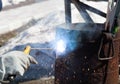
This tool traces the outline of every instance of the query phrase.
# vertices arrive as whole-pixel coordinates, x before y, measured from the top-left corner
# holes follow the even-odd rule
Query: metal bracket
[[[98,59],[101,60],[109,60],[113,58],[114,56],[114,47],[113,43],[112,34],[110,33],[104,33],[105,35],[104,36],[106,37],[102,37],[100,44],[100,46],[98,52]],[[102,46],[103,48],[104,42],[105,40],[109,42],[107,42],[109,46],[108,49],[107,53],[106,51],[107,55],[108,56],[103,57],[100,57],[102,50]],[[111,52],[111,56],[110,57],[110,52]],[[112,50],[112,53],[111,51]]]

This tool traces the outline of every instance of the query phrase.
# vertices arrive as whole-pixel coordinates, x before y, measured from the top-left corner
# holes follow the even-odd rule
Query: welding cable
[[[16,75],[8,75],[7,80],[3,81],[5,80],[0,80],[0,84],[9,84],[15,79]]]
[[[4,81],[0,80],[0,84],[9,84],[10,83],[9,79],[8,81]]]

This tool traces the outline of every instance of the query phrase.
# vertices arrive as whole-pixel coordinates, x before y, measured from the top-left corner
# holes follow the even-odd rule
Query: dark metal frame
[[[105,32],[102,32],[104,33],[106,32],[110,34],[108,35],[111,35],[111,37],[117,33],[112,33],[116,30],[116,26],[118,26],[117,21],[118,15],[119,17],[120,9],[120,0],[108,0],[108,3],[107,14],[106,14],[103,12],[84,3],[79,0],[65,0],[65,14],[66,24],[70,24],[72,23],[71,10],[71,3],[73,3],[80,13],[82,17],[83,17],[87,24],[88,23],[93,23],[94,25],[94,22],[90,16],[87,12],[87,10],[88,10],[97,14],[105,18],[106,18],[106,22],[102,24],[106,25],[105,26],[103,29]],[[113,54],[112,57],[108,57],[109,55],[109,53],[107,57],[108,58],[100,58],[99,55],[100,54],[98,54],[98,58],[101,60],[108,60],[113,58],[114,54]],[[114,53],[114,49],[113,49],[114,47],[112,46],[112,50],[113,52]],[[100,53],[102,51],[100,50],[99,50],[100,52],[97,52]],[[111,42],[110,41],[110,45],[112,45]],[[102,43],[103,43],[102,39],[101,42]]]
[[[99,10],[84,3],[79,0],[64,0],[65,2],[65,18],[66,24],[71,24],[72,23],[71,10],[71,3],[73,3],[76,7],[84,19],[87,23],[94,23],[92,19],[89,14],[88,14],[86,10],[88,10],[97,14],[105,18],[106,18],[106,22],[109,22],[105,24],[108,25],[106,27],[110,26],[108,27],[110,27],[109,29],[111,32],[112,29],[110,28],[114,25],[115,19],[116,18],[117,18],[120,11],[120,0],[112,0],[112,3],[116,2],[116,4],[113,8],[112,6],[112,10],[109,10],[109,6],[113,5],[114,4],[109,4],[110,0],[108,0],[108,10],[110,11],[107,11],[107,14]],[[111,24],[108,24],[109,23]]]
[[[99,10],[88,5],[83,3],[83,2],[78,1],[80,0],[64,0],[65,2],[65,19],[67,24],[72,23],[71,10],[71,3],[73,3],[76,7],[86,22],[91,23],[92,22],[93,24],[93,21],[91,17],[89,15],[86,10],[92,11],[93,12],[103,17],[106,17],[106,14],[103,12],[102,12]]]

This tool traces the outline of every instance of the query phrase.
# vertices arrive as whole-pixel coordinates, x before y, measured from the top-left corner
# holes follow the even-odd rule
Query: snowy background
[[[21,2],[27,1],[25,0],[2,0],[3,4],[3,7],[8,6],[6,5],[18,4]]]
[[[31,22],[31,21],[35,23],[29,27],[25,27],[22,32],[18,32],[20,33],[15,37],[9,40],[5,45],[0,48],[0,55],[12,50],[23,50],[26,45],[31,45],[32,48],[53,48],[54,44],[55,34],[55,30],[56,26],[61,24],[64,23],[65,23],[64,6],[64,0],[36,0],[35,3],[31,4],[7,10],[1,11],[0,16],[0,34],[1,34],[21,28],[22,26],[27,24]],[[23,78],[19,77],[18,78],[22,80],[22,79],[26,80],[30,79],[34,79],[38,78],[51,76],[54,75],[54,68],[55,56],[53,51],[51,50],[32,50],[30,54],[34,57],[36,58],[39,63],[38,65],[32,65],[28,71],[26,72],[24,77]],[[107,3],[102,1],[100,2],[95,2],[83,0],[86,3],[104,12],[106,12],[107,8]],[[77,10],[73,4],[72,7],[72,11],[73,23],[82,22],[84,22],[83,18],[82,18]],[[3,0],[3,5],[4,7],[9,6],[14,6],[14,4],[18,4],[25,1],[26,0]],[[93,19],[95,23],[103,23],[105,22],[105,18],[102,17],[88,11],[88,12]]]

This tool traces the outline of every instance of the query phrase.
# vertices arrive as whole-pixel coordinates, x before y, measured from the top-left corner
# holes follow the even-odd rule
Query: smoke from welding
[[[89,42],[94,41],[99,38],[100,35],[102,30],[103,26],[102,24],[98,24],[86,23],[77,23],[75,24],[71,24],[68,26],[64,24],[63,24],[56,28],[56,42],[57,42],[61,40],[66,44],[66,49],[68,52],[73,51],[79,47],[82,47],[83,44]]]

